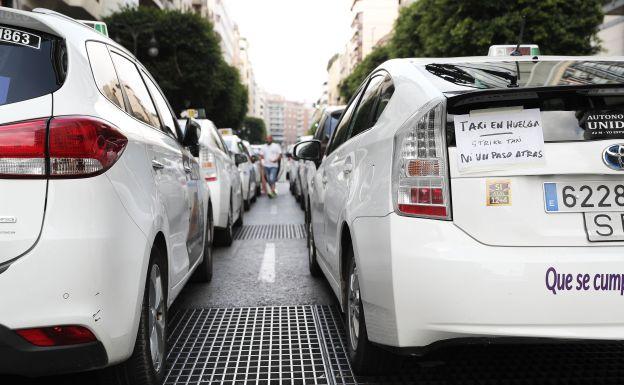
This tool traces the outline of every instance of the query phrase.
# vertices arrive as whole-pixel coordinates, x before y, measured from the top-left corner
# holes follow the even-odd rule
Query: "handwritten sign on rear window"
[[[541,118],[539,109],[515,110],[503,110],[474,112],[469,115],[454,115],[454,123],[456,139],[458,168],[460,172],[500,170],[519,165],[534,163],[540,163],[544,161],[544,143]]]

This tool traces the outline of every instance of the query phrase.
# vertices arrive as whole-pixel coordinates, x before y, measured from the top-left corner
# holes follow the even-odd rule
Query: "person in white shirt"
[[[267,143],[262,148],[261,154],[262,158],[262,162],[267,181],[270,189],[267,194],[271,198],[276,197],[276,192],[275,187],[277,180],[279,168],[279,163],[282,156],[282,151],[281,146],[277,143],[273,142],[273,138],[270,134],[267,138]]]

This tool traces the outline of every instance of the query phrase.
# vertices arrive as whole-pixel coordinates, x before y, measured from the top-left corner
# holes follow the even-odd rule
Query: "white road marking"
[[[275,243],[267,243],[265,247],[264,255],[258,277],[258,280],[263,282],[274,283],[275,281],[275,261],[276,257],[275,250]]]
[[[275,205],[271,205],[271,209],[270,214],[273,215],[277,215],[277,205],[273,204]]]

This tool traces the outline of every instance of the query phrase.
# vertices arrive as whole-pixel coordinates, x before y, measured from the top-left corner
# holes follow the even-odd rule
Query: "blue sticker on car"
[[[2,105],[6,103],[9,88],[11,79],[7,77],[1,76],[0,77],[0,105]]]
[[[545,204],[547,212],[555,212],[559,210],[558,205],[557,191],[556,187],[556,183],[544,183]]]

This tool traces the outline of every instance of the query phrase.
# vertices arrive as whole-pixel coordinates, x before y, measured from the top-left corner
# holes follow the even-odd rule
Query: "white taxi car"
[[[0,293],[0,373],[33,376],[111,367],[103,373],[109,384],[161,384],[165,373],[168,308],[208,254],[211,246],[208,190],[200,180],[199,167],[193,156],[199,133],[191,128],[183,135],[160,88],[142,65],[123,47],[75,20],[47,10],[25,12],[0,7]]]
[[[521,56],[429,59],[402,59],[385,62],[367,78],[348,105],[324,155],[317,140],[298,144],[293,152],[298,158],[321,162],[310,187],[312,261],[324,272],[345,312],[351,365],[359,373],[382,372],[398,361],[389,353],[420,354],[443,343],[509,341],[624,340],[624,270],[622,260],[624,249],[624,58]]]
[[[255,168],[251,156],[243,142],[237,135],[225,133],[223,137],[225,143],[232,155],[238,168],[242,185],[242,194],[244,205],[244,210],[249,210],[252,204],[256,199],[257,185],[255,173]],[[228,132],[223,130],[222,130],[222,132]]]
[[[214,243],[219,246],[230,246],[233,241],[233,227],[241,225],[244,213],[244,199],[242,193],[242,185],[237,166],[226,144],[213,122],[208,119],[192,119],[179,119],[180,125],[186,125],[189,121],[197,123],[201,129],[198,160],[202,177],[211,192],[212,204],[210,208],[213,214],[215,231]]]

